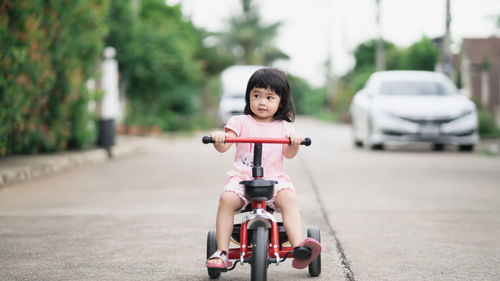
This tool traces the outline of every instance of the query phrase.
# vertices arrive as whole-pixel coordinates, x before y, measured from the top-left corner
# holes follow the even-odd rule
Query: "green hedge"
[[[95,75],[96,67],[103,49],[103,37],[106,32],[104,21],[108,11],[107,1],[87,0],[58,1],[4,0],[0,6],[0,155],[59,151],[64,149],[84,147],[94,142],[96,131],[94,123],[95,118],[88,110],[88,102],[94,98],[93,94],[88,92],[84,81]]]
[[[479,134],[481,138],[500,138],[500,129],[499,127],[496,123],[493,114],[479,107],[478,114],[478,127]]]

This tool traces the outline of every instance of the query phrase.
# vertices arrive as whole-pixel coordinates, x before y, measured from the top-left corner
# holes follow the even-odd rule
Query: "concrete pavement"
[[[317,127],[314,121],[305,120],[297,125],[303,134],[314,136],[310,153],[300,154],[316,183],[321,202],[349,263],[355,280],[500,280],[500,241],[500,158],[474,153],[463,153],[455,151],[433,152],[428,145],[391,146],[388,151],[372,151],[364,149],[357,149],[352,145],[349,128],[332,124]]]

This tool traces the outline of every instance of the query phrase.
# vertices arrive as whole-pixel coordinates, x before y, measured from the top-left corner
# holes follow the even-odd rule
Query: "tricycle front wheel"
[[[263,281],[267,280],[267,271],[269,263],[268,248],[269,243],[268,240],[268,229],[264,226],[259,226],[254,230],[253,237],[253,244],[251,260],[251,281]]]

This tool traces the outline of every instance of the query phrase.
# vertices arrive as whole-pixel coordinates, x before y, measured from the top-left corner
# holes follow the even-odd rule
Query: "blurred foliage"
[[[408,70],[420,70],[433,71],[438,60],[439,52],[430,39],[424,36],[421,40],[413,44],[407,49],[403,50],[398,67],[397,69]]]
[[[181,5],[167,6],[163,0],[142,0],[139,7],[132,7],[129,1],[111,0],[110,31],[106,43],[116,48],[121,76],[121,88],[125,90],[128,104],[125,122],[128,124],[144,126],[158,126],[165,130],[187,130],[197,128],[200,124],[199,120],[204,120],[201,93],[205,90],[204,86],[211,77],[216,75],[226,67],[234,62],[234,58],[219,50],[217,46],[205,47],[204,40],[213,35],[205,31],[197,28],[189,21],[183,20]]]
[[[273,62],[279,59],[289,59],[289,56],[280,50],[274,45],[273,41],[277,34],[281,23],[277,22],[269,25],[266,25],[261,22],[261,18],[256,6],[252,4],[252,0],[242,0],[243,13],[236,15],[229,19],[229,31],[218,33],[219,42],[220,46],[224,47],[226,52],[235,56],[240,64],[259,65],[269,65]]]
[[[88,110],[88,101],[95,99],[94,94],[89,92],[84,82],[93,75],[103,48],[103,37],[106,32],[106,27],[103,23],[107,14],[108,6],[106,1],[83,0],[61,1],[3,0],[0,5],[0,155],[59,151],[68,148],[80,148],[92,144],[96,138],[95,117]]]
[[[324,88],[316,89],[310,86],[310,84],[305,80],[299,77],[288,74],[291,90],[297,114],[308,115],[314,115],[323,108],[325,107],[326,103],[326,91]]]
[[[373,39],[366,42],[359,44],[354,51],[355,65],[353,69],[341,78],[337,86],[334,101],[334,108],[338,119],[343,120],[348,120],[348,112],[351,101],[356,92],[363,88],[370,75],[375,71],[375,53],[377,40]],[[424,36],[421,40],[404,49],[398,47],[389,41],[384,41],[386,64],[386,70],[433,70],[437,62],[439,52],[430,39]]]
[[[375,53],[377,42],[378,41],[374,39],[360,44],[355,48],[354,53],[355,64],[354,69],[351,71],[355,73],[359,72],[363,72],[369,69],[374,72],[375,68]],[[395,59],[394,56],[390,55],[396,48],[394,44],[388,41],[384,41],[383,43],[386,54],[386,64],[388,68],[394,67],[394,62],[391,60]]]
[[[222,94],[222,87],[221,74],[210,77],[202,89],[200,98],[201,98],[202,111],[205,118],[201,118],[201,127],[210,127],[212,128],[220,125],[219,122],[218,110],[219,104]]]
[[[478,108],[478,133],[481,138],[496,138],[500,137],[500,129],[496,123],[494,117],[493,113],[490,112],[481,108]]]

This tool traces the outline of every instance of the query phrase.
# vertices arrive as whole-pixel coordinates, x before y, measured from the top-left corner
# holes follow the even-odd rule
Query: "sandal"
[[[222,251],[218,250],[207,259],[206,266],[207,268],[220,269],[226,269],[232,266],[232,262],[228,260],[227,252],[226,251]],[[218,259],[222,261],[222,263],[210,263],[207,261],[212,260],[216,260],[214,259]]]
[[[302,269],[306,267],[320,254],[321,250],[321,246],[319,242],[311,238],[308,238],[298,246],[294,248],[293,255],[294,253],[294,258],[292,264],[293,267],[297,269]]]

